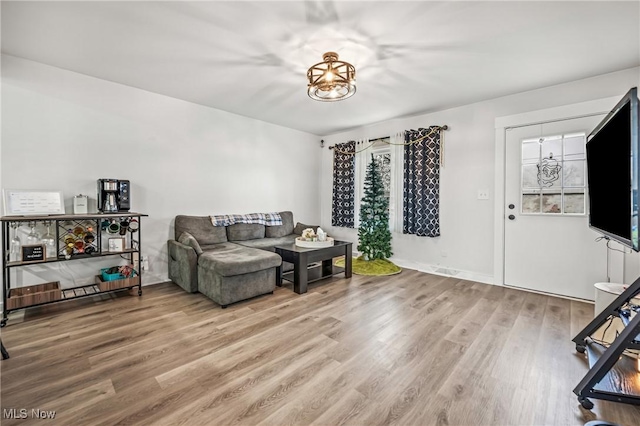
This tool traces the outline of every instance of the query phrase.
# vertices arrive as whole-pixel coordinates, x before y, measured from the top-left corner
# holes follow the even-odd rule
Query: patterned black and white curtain
[[[403,234],[414,234],[418,236],[436,237],[440,236],[439,214],[440,144],[440,134],[439,127],[433,126],[428,128],[421,128],[417,130],[410,130],[405,132],[404,166],[403,215]]]
[[[355,171],[355,150],[356,144],[354,140],[349,142],[335,145],[334,149],[333,174],[332,226],[354,228],[354,207]]]

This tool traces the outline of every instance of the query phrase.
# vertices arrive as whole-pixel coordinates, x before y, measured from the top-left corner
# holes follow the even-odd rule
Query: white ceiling
[[[633,67],[640,65],[640,13],[638,1],[624,2],[434,2],[260,1],[164,2],[12,2],[2,1],[2,52],[16,56],[319,135],[323,135],[392,118],[432,111]],[[313,101],[306,94],[306,68],[320,61],[325,51],[334,51],[357,68],[357,93],[350,99],[332,103]]]

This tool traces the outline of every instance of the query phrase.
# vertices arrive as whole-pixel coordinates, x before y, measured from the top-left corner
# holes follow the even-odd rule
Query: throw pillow
[[[175,219],[175,238],[178,239],[182,232],[186,232],[192,235],[197,240],[199,244],[206,245],[221,243],[227,241],[226,227],[222,226],[213,226],[210,216],[194,216],[178,215]]]
[[[264,238],[265,234],[265,225],[259,224],[253,224],[237,223],[226,227],[227,231],[227,237],[229,241],[243,241],[255,239],[260,239]]]
[[[294,229],[293,219],[293,215],[291,211],[285,211],[279,213],[283,221],[283,225],[271,226],[267,226],[265,232],[265,236],[268,238],[272,238],[283,237],[292,234]]]
[[[306,225],[299,222],[297,222],[295,227],[294,228],[293,233],[301,236],[304,229],[311,228],[316,232],[317,232],[318,225]]]
[[[187,232],[182,232],[182,233],[178,239],[178,242],[191,247],[195,250],[198,256],[202,254],[203,252],[198,242],[195,238],[194,236]]]

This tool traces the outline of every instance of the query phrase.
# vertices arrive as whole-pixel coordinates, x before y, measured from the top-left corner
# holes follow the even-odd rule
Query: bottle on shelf
[[[66,259],[70,259],[74,251],[75,245],[76,240],[73,234],[71,228],[67,231],[69,232],[64,238],[64,242],[65,244],[63,254]]]
[[[73,229],[73,234],[79,239],[83,239],[86,233],[84,227],[83,227],[79,225]]]

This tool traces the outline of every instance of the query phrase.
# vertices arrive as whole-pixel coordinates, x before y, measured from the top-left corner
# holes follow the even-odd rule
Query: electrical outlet
[[[489,191],[487,190],[478,190],[477,200],[489,200]]]

